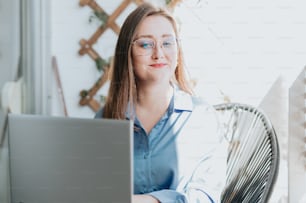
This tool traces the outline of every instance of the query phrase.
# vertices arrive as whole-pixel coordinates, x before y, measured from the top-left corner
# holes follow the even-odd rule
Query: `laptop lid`
[[[10,165],[11,203],[55,203],[53,202],[62,203],[124,203],[131,202],[132,186],[132,155],[133,143],[132,138],[133,126],[132,121],[128,121],[104,119],[71,118],[63,117],[53,117],[38,115],[10,114],[8,122],[9,126],[9,149]]]

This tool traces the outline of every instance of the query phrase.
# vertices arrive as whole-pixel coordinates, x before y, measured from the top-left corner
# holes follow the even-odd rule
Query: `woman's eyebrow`
[[[136,36],[136,39],[141,38],[155,38],[151,35],[140,35]]]
[[[140,35],[136,36],[135,40],[139,39],[140,38],[148,38],[157,39],[152,35],[148,35],[144,34],[146,35]],[[164,34],[163,33],[162,38],[169,37],[176,37],[172,34]]]

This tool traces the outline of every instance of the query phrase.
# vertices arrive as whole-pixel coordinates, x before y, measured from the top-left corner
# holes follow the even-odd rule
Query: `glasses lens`
[[[164,40],[163,39],[162,47],[167,50],[174,50],[172,49],[176,48],[176,40],[173,38],[168,38]]]
[[[154,40],[150,39],[141,39],[143,38],[139,39],[135,41],[134,40],[135,53],[138,55],[147,55],[151,54],[153,49],[154,49],[155,45],[155,44]]]
[[[134,48],[134,53],[137,55],[152,55],[153,51],[155,48],[156,43],[155,40],[146,38],[142,38],[138,39],[133,42]],[[177,44],[175,38],[171,37],[170,37],[162,40],[161,43],[160,48],[161,46],[165,54],[166,53],[171,53],[175,51],[176,50],[176,46]]]

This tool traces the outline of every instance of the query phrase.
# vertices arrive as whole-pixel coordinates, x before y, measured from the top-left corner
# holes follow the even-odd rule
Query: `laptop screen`
[[[105,119],[71,118],[63,117],[54,117],[38,115],[10,114],[8,123],[9,125],[9,142],[11,202],[44,202],[79,203],[111,202],[122,203],[131,202],[132,186],[132,173],[133,125],[131,121],[124,121]]]

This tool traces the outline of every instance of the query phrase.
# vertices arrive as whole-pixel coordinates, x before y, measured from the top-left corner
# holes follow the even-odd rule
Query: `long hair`
[[[131,113],[137,100],[137,91],[131,56],[131,44],[134,39],[138,26],[146,17],[156,15],[163,16],[171,22],[177,38],[178,38],[178,30],[176,22],[172,16],[164,9],[154,7],[154,6],[148,3],[144,3],[139,6],[127,17],[122,26],[119,34],[115,50],[113,65],[111,68],[111,75],[109,91],[106,100],[103,111],[103,118],[120,119],[125,119],[125,113],[129,108]],[[194,94],[188,80],[187,73],[184,66],[183,56],[181,46],[178,46],[178,62],[173,79],[180,89],[190,94]],[[135,115],[130,115],[132,119]]]

